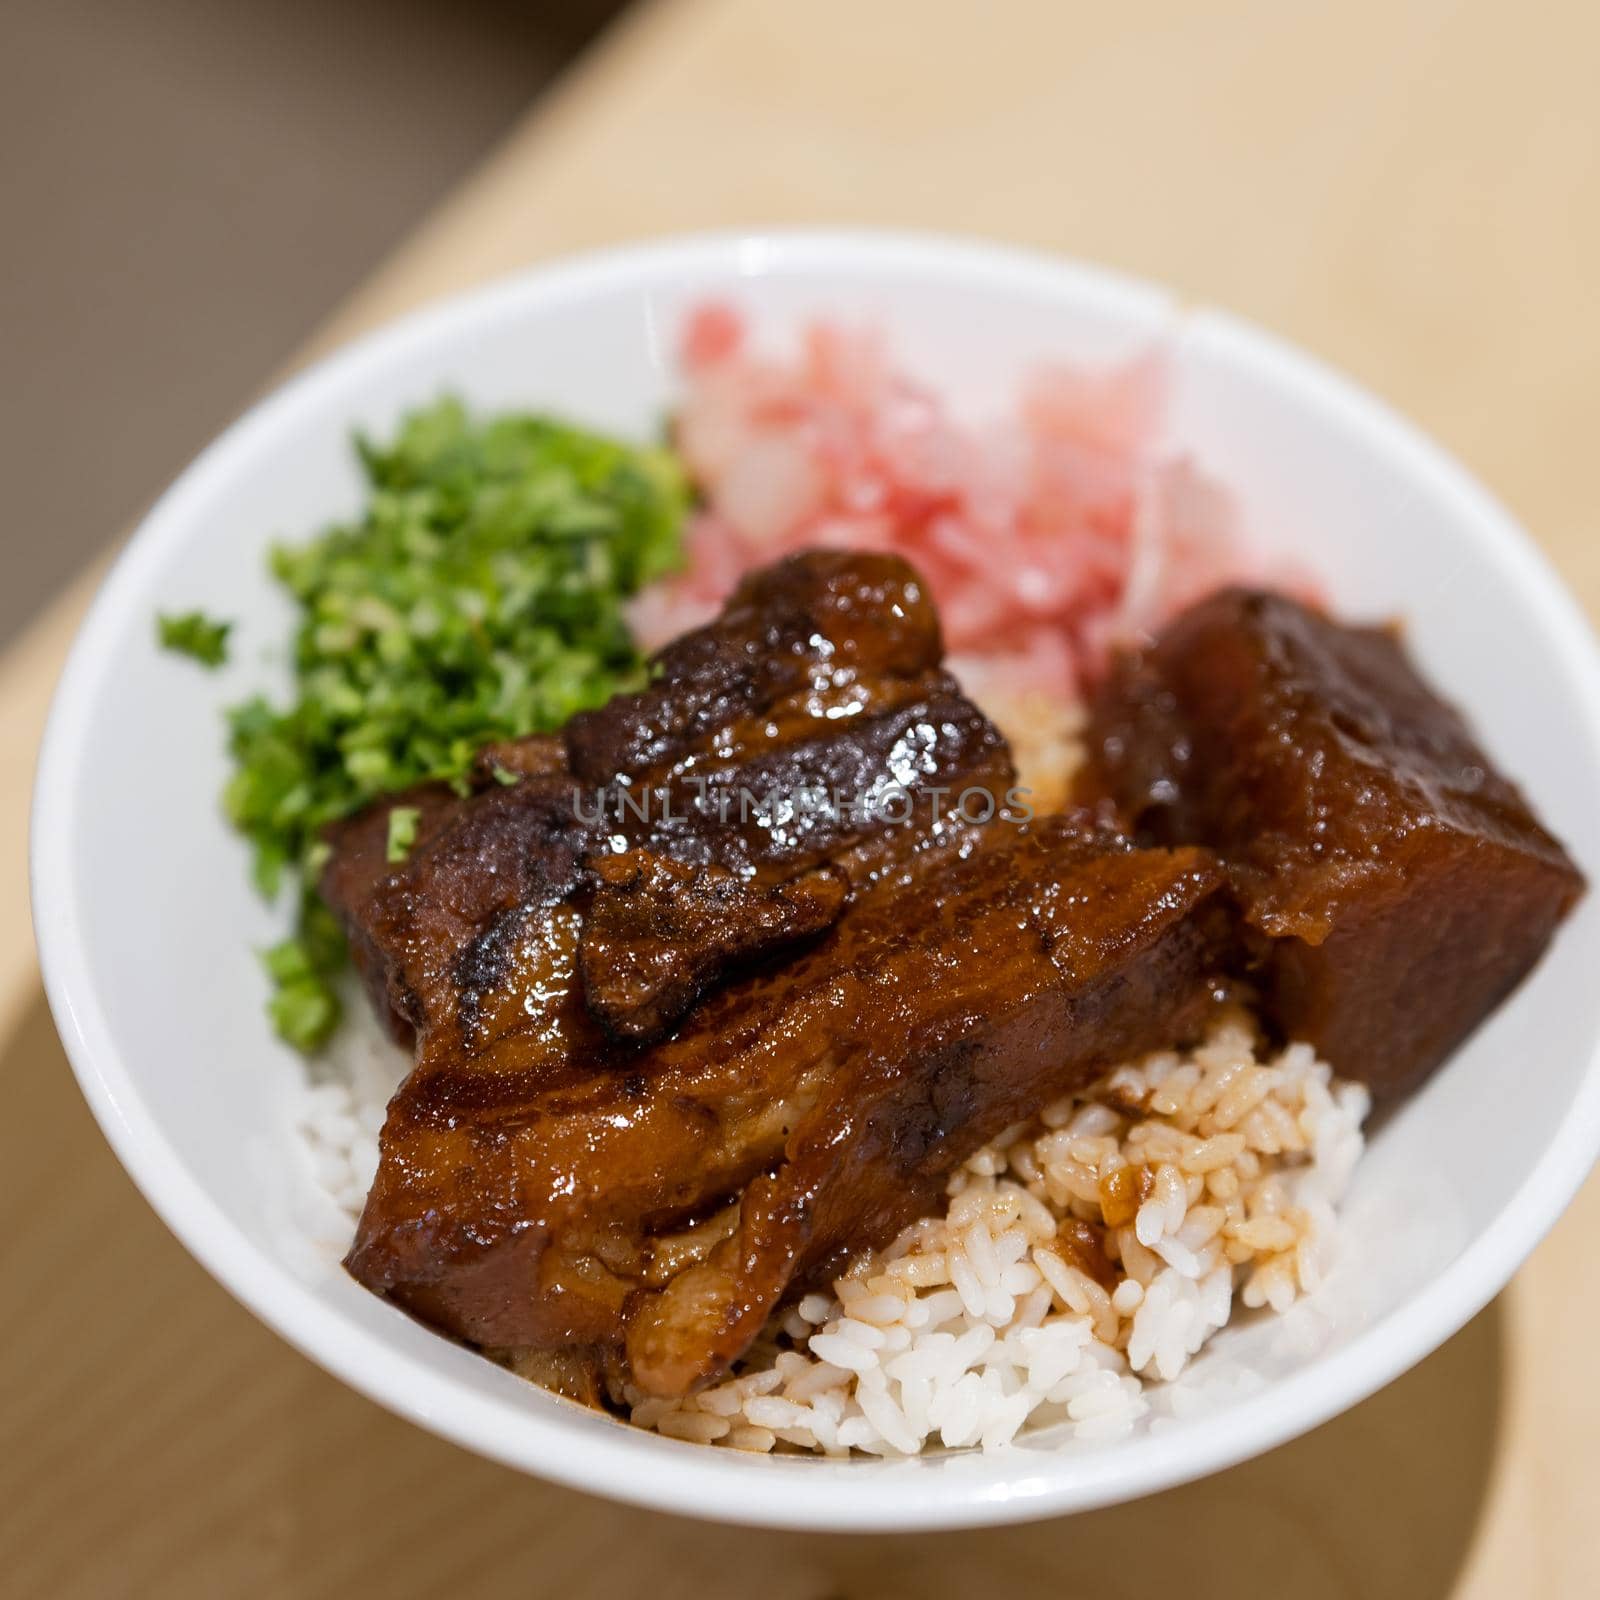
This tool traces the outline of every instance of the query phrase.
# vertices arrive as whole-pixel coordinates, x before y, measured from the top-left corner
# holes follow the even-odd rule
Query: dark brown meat
[[[724,729],[710,746],[585,796],[585,804],[601,809],[618,840],[687,862],[711,862],[765,878],[784,876],[831,859],[871,836],[891,832],[916,834],[935,826],[962,795],[980,792],[1002,803],[1013,777],[1008,749],[991,722],[940,672],[927,672],[914,679],[851,683],[849,715],[829,716],[837,700],[808,691],[764,707]]]
[[[734,1225],[705,1257],[627,1305],[626,1351],[632,1379],[648,1393],[675,1395],[722,1371],[741,1354],[788,1291],[830,1279],[854,1252],[886,1243],[906,1224],[936,1208],[954,1167],[1001,1130],[1122,1061],[1194,1031],[1227,960],[1232,935],[1215,862],[1205,851],[1141,851],[1079,818],[1054,818],[1027,830],[1003,823],[916,862],[854,906],[823,945],[758,994],[727,993],[661,1054],[669,1071],[726,1036],[720,1065],[736,1069],[730,1085],[767,1080],[786,1106],[781,1149],[742,1191]]]
[[[414,1035],[409,1003],[394,985],[398,975],[374,918],[380,895],[396,871],[388,856],[389,816],[399,805],[414,808],[419,816],[411,853],[425,851],[459,815],[460,798],[446,783],[422,785],[379,801],[324,831],[331,852],[319,887],[324,899],[342,918],[354,963],[375,1010],[398,1042],[410,1043]]]
[[[1394,630],[1341,626],[1285,597],[1231,589],[1201,603],[1175,621],[1148,651],[1119,662],[1094,706],[1084,798],[1109,797],[1142,839],[1208,845],[1224,856],[1256,944],[1267,1006],[1285,1034],[1315,1043],[1339,1070],[1390,1096],[1406,1091],[1431,1072],[1528,972],[1583,888],[1582,877],[1512,784],[1498,773],[1463,721],[1415,672]]]
[[[521,778],[559,775],[567,770],[566,743],[561,734],[540,734],[518,739],[498,741],[482,747],[474,757],[472,775],[475,787],[484,787],[491,782],[509,783]]]
[[[1204,851],[1143,852],[1079,817],[1021,829],[1007,822],[931,842],[872,884],[806,954],[733,983],[699,1006],[672,1038],[643,1053],[608,1054],[577,998],[572,972],[581,918],[565,903],[525,922],[476,1051],[423,1054],[390,1108],[380,1168],[348,1263],[355,1275],[450,1331],[492,1346],[625,1348],[633,1380],[654,1393],[678,1393],[736,1359],[790,1286],[823,1277],[850,1251],[884,1241],[933,1202],[952,1168],[1002,1127],[1128,1055],[1181,1036],[1206,1005],[1230,938],[1218,870]]]
[[[983,793],[1002,803],[1014,776],[1008,749],[995,727],[940,668],[942,646],[937,616],[911,566],[895,556],[811,551],[746,577],[715,622],[668,645],[651,662],[651,688],[572,719],[566,734],[570,769],[617,847],[643,848],[684,863],[712,863],[766,880],[790,876],[887,834],[890,857],[950,812],[964,793]]]
[[[585,889],[595,930],[583,968],[606,1024],[639,1041],[659,1032],[751,954],[744,937],[712,941],[688,892],[692,875],[659,884],[653,963],[681,975],[623,1023],[622,996],[637,989],[638,971],[603,967],[618,947],[597,934],[637,915],[638,905],[612,904],[628,885],[586,868],[610,853],[641,851],[684,866],[717,866],[763,890],[829,863],[848,886],[861,883],[944,828],[963,795],[1002,805],[1015,774],[999,732],[941,670],[938,621],[910,567],[896,557],[823,552],[795,556],[745,580],[716,621],[667,647],[652,663],[652,687],[572,720],[562,741],[547,735],[490,746],[476,764],[481,793],[462,803],[441,785],[399,796],[327,831],[334,851],[322,882],[323,895],[344,921],[369,988],[385,1002],[398,1037],[419,1026],[426,994],[437,1002],[437,1018],[475,1015],[477,990],[495,985],[514,909]],[[422,807],[417,844],[398,867],[384,858],[390,804]],[[684,894],[682,912],[668,914],[664,899]]]
[[[840,711],[870,696],[873,684],[915,679],[939,667],[942,645],[937,615],[915,571],[898,557],[847,552],[807,552],[751,574],[741,582],[714,623],[668,644],[653,660],[651,688],[572,719],[565,733],[571,772],[593,786],[642,779],[710,746],[713,739],[767,708],[803,696],[824,697]]]
[[[939,669],[939,627],[909,568],[888,558],[826,555],[793,559],[745,583],[719,622],[662,652],[650,688],[573,722],[560,760],[545,740],[499,747],[485,758],[486,788],[466,800],[426,791],[418,840],[404,863],[384,859],[387,819],[378,810],[335,831],[324,888],[380,982],[384,1003],[416,1033],[417,1065],[390,1105],[378,1171],[348,1263],[354,1275],[441,1327],[490,1348],[544,1351],[575,1392],[602,1361],[655,1392],[676,1393],[734,1360],[790,1287],[825,1277],[851,1251],[883,1241],[935,1200],[952,1168],[1003,1126],[1123,1057],[1180,1035],[1207,1003],[1231,940],[1217,867],[1204,851],[1141,851],[1082,816],[1020,829],[1008,814],[984,828],[951,820],[957,801],[982,795],[977,814],[1001,808],[1013,773],[1001,738]]]
[[[849,890],[844,876],[822,867],[767,886],[715,865],[688,866],[642,849],[600,859],[595,863],[596,895],[584,917],[578,957],[588,1007],[611,1036],[622,1040],[658,1037],[730,969],[825,931],[839,917]]]
[[[385,857],[388,805],[378,805],[327,832],[333,851],[320,884],[323,897],[342,920],[370,989],[396,1032],[434,1033],[450,1025],[464,1042],[470,1041],[481,992],[497,980],[499,951],[526,907],[552,904],[577,892],[595,830],[580,818],[577,785],[560,774],[528,779],[460,799],[443,786],[413,791],[402,798],[422,811],[415,840],[404,863],[392,864]]]

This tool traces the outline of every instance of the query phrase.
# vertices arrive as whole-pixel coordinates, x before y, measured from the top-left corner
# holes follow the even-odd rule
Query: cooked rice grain
[[[1109,1073],[1085,1093],[1060,1100],[972,1156],[950,1181],[945,1216],[915,1222],[887,1249],[864,1257],[826,1293],[812,1292],[778,1316],[730,1377],[681,1401],[621,1396],[633,1422],[674,1438],[747,1451],[900,1456],[939,1446],[999,1448],[1023,1430],[1058,1425],[1081,1441],[1123,1438],[1149,1409],[1146,1384],[1174,1380],[1238,1304],[1282,1313],[1323,1280],[1335,1241],[1335,1209],[1362,1150],[1368,1095],[1361,1085],[1339,1081],[1304,1043],[1268,1057],[1249,1016],[1227,1010],[1191,1052],[1161,1051]],[[353,1000],[328,1076],[298,1096],[297,1117],[314,1177],[353,1221],[377,1167],[376,1137],[386,1100],[409,1064]],[[1176,1418],[1213,1403],[1178,1386],[1169,1407]]]
[[[1236,1009],[1222,1013],[1194,1051],[1162,1051],[1108,1074],[1088,1091],[1056,1103],[974,1155],[951,1180],[945,1217],[916,1222],[885,1250],[861,1258],[827,1295],[810,1293],[776,1323],[728,1379],[671,1403],[625,1392],[632,1421],[670,1436],[749,1450],[905,1456],[933,1446],[999,1448],[1024,1429],[1058,1425],[1084,1441],[1123,1438],[1149,1409],[1145,1384],[1172,1381],[1241,1303],[1282,1312],[1321,1281],[1334,1245],[1334,1211],[1362,1149],[1367,1090],[1339,1079],[1302,1043],[1268,1057],[1250,1017]]]

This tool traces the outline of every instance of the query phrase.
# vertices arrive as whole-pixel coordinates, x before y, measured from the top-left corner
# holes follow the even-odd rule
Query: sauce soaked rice
[[[973,1156],[951,1181],[945,1215],[913,1224],[887,1250],[866,1255],[825,1294],[810,1294],[780,1316],[729,1378],[681,1401],[624,1394],[632,1422],[672,1437],[748,1450],[909,1456],[932,1446],[999,1448],[1026,1428],[1065,1425],[1081,1441],[1122,1438],[1149,1409],[1146,1385],[1175,1379],[1238,1305],[1281,1312],[1318,1285],[1334,1254],[1337,1205],[1361,1152],[1369,1097],[1362,1085],[1339,1081],[1304,1043],[1267,1055],[1250,1016],[1229,1008],[1191,1051],[1160,1053],[1114,1071],[1080,1095],[1061,1100]]]
[[[1125,1437],[1150,1409],[1148,1386],[1176,1378],[1238,1307],[1281,1313],[1318,1285],[1336,1250],[1336,1208],[1361,1153],[1369,1097],[1362,1085],[1338,1080],[1304,1043],[1269,1054],[1249,1014],[1227,1008],[1192,1050],[1161,1052],[1120,1068],[981,1149],[952,1179],[945,1214],[913,1224],[887,1249],[865,1255],[825,1293],[810,1294],[780,1314],[729,1378],[681,1401],[618,1396],[634,1423],[675,1438],[759,1452],[904,1455],[941,1446],[999,1448],[1025,1429],[1062,1426],[1083,1442]],[[341,1032],[321,1082],[302,1091],[297,1118],[311,1174],[348,1222],[355,1221],[374,1173],[384,1104],[409,1063],[373,1024]]]

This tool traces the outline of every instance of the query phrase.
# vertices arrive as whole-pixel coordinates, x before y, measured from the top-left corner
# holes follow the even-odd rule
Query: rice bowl
[[[95,843],[118,832],[77,775],[90,747],[138,826],[157,836],[193,782],[194,760],[173,750],[169,776],[154,775],[113,728],[133,726],[152,681],[130,668],[119,701],[106,675],[137,608],[181,550],[220,594],[254,554],[203,540],[205,526],[247,527],[234,494],[262,495],[271,476],[293,480],[271,507],[272,520],[301,520],[343,490],[330,457],[284,474],[285,449],[305,451],[336,410],[372,417],[432,380],[446,360],[488,397],[525,382],[528,354],[490,353],[487,329],[536,325],[544,373],[562,368],[561,336],[549,321],[605,295],[681,295],[755,257],[715,242],[614,259],[508,288],[388,335],[288,390],[227,440],[157,512],[114,576],[68,672],[41,774],[35,868],[41,942],[53,1004],[91,1101],[146,1192],[224,1282],[353,1383],[491,1454],[633,1499],[760,1522],[885,1528],[1007,1519],[1094,1504],[1167,1484],[1285,1437],[1392,1376],[1463,1321],[1495,1289],[1568,1197],[1595,1153],[1594,1009],[1581,978],[1593,919],[1586,909],[1533,987],[1378,1138],[1351,1191],[1350,1224],[1362,1248],[1363,1282],[1321,1306],[1327,1323],[1319,1347],[1266,1359],[1225,1403],[1226,1425],[1187,1419],[1087,1457],[1041,1431],[1025,1448],[925,1463],[912,1480],[890,1463],[752,1462],[727,1449],[687,1457],[678,1444],[640,1439],[465,1363],[397,1315],[291,1257],[268,1220],[305,1215],[307,1196],[274,1194],[259,1162],[230,1174],[225,1130],[289,1124],[295,1062],[227,1065],[195,1095],[158,1067],[227,1037],[248,968],[217,966],[217,992],[174,1015],[137,997],[163,992],[162,973],[195,966],[173,927],[115,974],[108,955],[131,947],[82,896],[89,881],[117,880],[122,904],[155,903],[138,865]],[[1277,467],[1251,460],[1251,442],[1299,452],[1305,503],[1332,497],[1365,546],[1334,553],[1333,588],[1355,607],[1406,609],[1424,656],[1447,667],[1498,752],[1513,761],[1592,871],[1594,665],[1586,631],[1522,542],[1470,485],[1382,412],[1254,336],[1201,316],[1178,339],[1183,382],[1177,425],[1227,462],[1253,517],[1280,527],[1292,498]],[[1018,351],[1055,315],[1065,339],[1125,347],[1168,314],[1158,298],[1059,270],[957,247],[819,240],[769,243],[743,291],[771,294],[774,313],[853,293],[910,322],[963,295],[984,295]],[[1550,1062],[1488,1185],[1473,1151],[1474,1112],[1508,1049]],[[1462,641],[1457,618],[1476,607],[1524,642],[1538,665],[1497,676]],[[189,815],[195,865],[190,904],[220,882],[225,836],[202,814]],[[1411,1210],[1417,1226],[1387,1249],[1374,1219],[1405,1203],[1408,1174],[1427,1174],[1431,1202]],[[1542,690],[1569,735],[1559,749],[1528,724],[1522,709]],[[1434,598],[1426,580],[1450,540],[1452,593]],[[1228,1358],[1257,1355],[1248,1330],[1228,1328]],[[235,921],[255,934],[271,931],[241,897]],[[655,391],[641,377],[629,414],[648,412]],[[1391,510],[1398,482],[1409,484],[1404,519]],[[1315,513],[1296,522],[1297,536],[1315,542]],[[968,362],[957,336],[940,359]]]

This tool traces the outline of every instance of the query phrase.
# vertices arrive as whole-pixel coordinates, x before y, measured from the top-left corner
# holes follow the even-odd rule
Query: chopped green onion
[[[339,1017],[333,984],[344,961],[343,941],[307,919],[332,919],[310,891],[327,860],[326,825],[419,782],[442,781],[468,793],[472,758],[484,744],[560,727],[572,715],[644,681],[644,668],[626,624],[625,601],[679,563],[688,492],[679,463],[664,449],[632,446],[546,417],[518,414],[475,420],[453,399],[408,416],[388,447],[360,437],[356,446],[368,480],[367,504],[357,520],[332,526],[308,543],[275,548],[271,569],[300,607],[291,660],[295,689],[286,706],[253,697],[228,713],[234,772],[223,797],[228,814],[254,845],[254,881],[270,897],[291,874],[305,890],[296,937],[268,954],[273,1018],[283,1036],[305,1050],[325,1041]],[[415,840],[416,808],[399,805],[389,813],[388,858],[402,861]]]
[[[388,815],[386,858],[389,863],[398,864],[406,860],[415,841],[421,812],[417,807],[397,806],[391,809]]]
[[[175,615],[160,614],[157,619],[157,637],[162,648],[189,656],[209,669],[213,669],[225,663],[227,656],[227,637],[232,627],[232,622],[213,620],[199,610]]]

